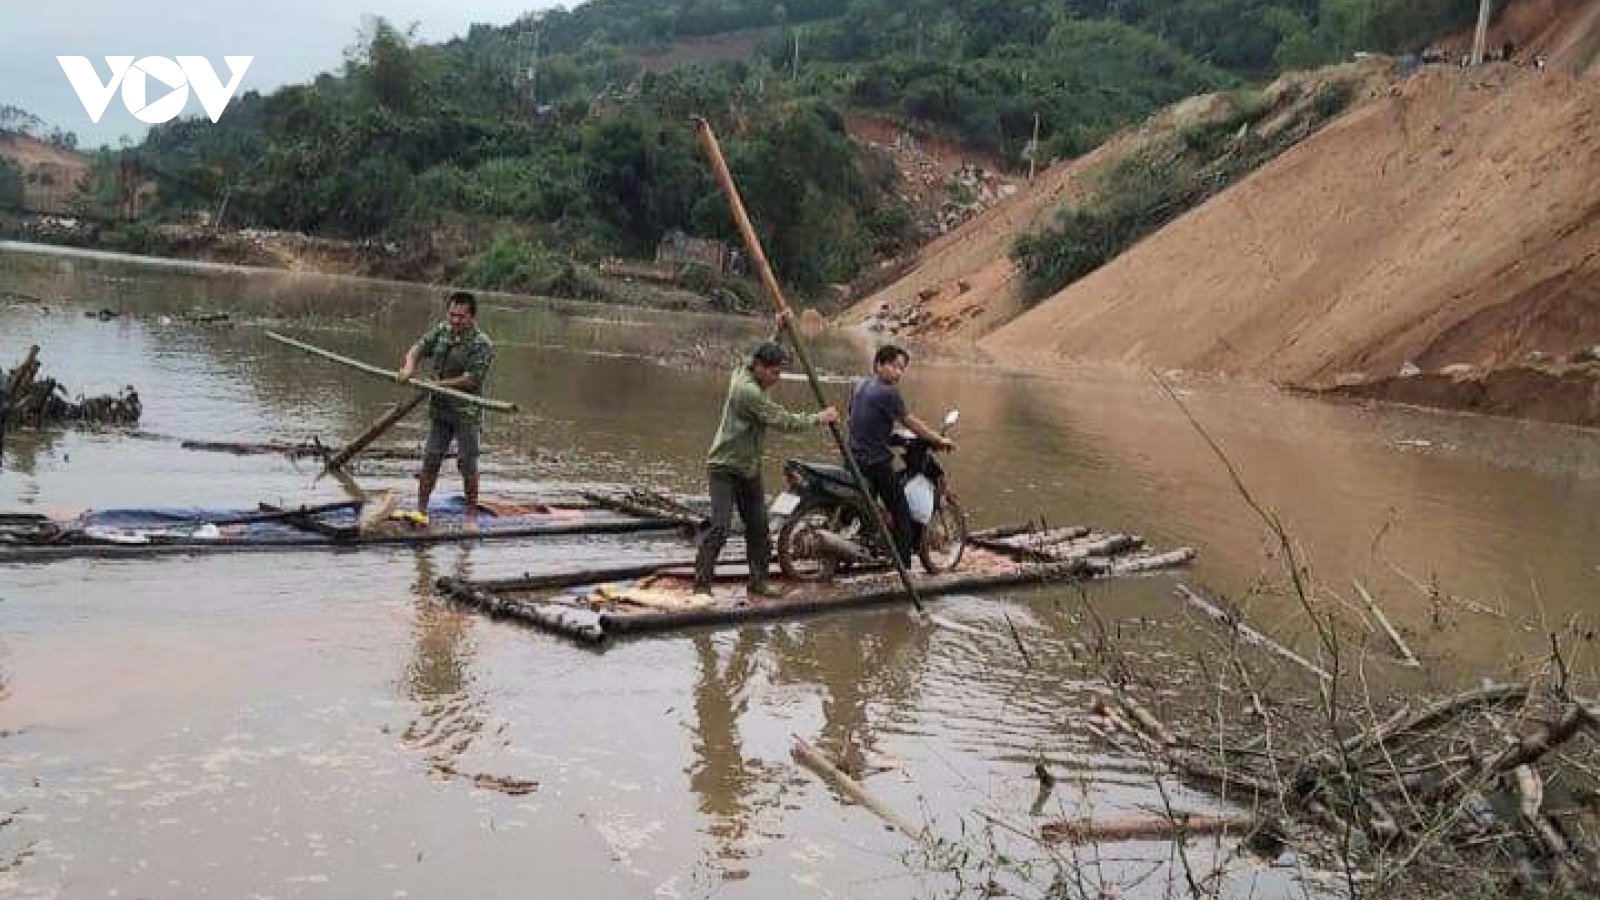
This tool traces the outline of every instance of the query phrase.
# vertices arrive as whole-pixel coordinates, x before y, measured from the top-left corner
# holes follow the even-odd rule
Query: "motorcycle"
[[[788,579],[808,582],[827,581],[858,566],[888,562],[893,549],[885,546],[868,504],[878,501],[859,492],[846,467],[790,459],[782,466],[787,489],[774,500],[769,511],[780,524],[775,549],[781,570]],[[897,473],[898,484],[905,493],[913,519],[923,526],[921,540],[915,551],[925,570],[931,574],[951,571],[959,565],[967,542],[966,516],[950,488],[945,472],[934,458],[934,444],[897,427],[891,438],[891,448],[897,451],[904,463]],[[959,421],[959,411],[951,410],[944,419],[941,436]],[[878,504],[886,522],[889,514]]]

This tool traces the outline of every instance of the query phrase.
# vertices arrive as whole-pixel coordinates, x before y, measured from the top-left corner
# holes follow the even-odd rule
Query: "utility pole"
[[[1480,0],[1479,13],[1470,60],[1470,65],[1477,66],[1483,63],[1485,56],[1488,26],[1490,17],[1491,0]]]
[[[529,107],[528,112],[530,118],[536,115],[538,105],[537,96],[537,73],[539,57],[539,44],[541,35],[538,28],[518,34],[518,43],[525,46],[531,44],[531,48],[528,52],[525,65],[519,74],[528,82],[527,102]]]
[[[1028,179],[1031,183],[1035,176],[1035,169],[1039,143],[1040,116],[1037,111],[1034,115],[1032,137],[1028,147],[1029,172]]]
[[[800,31],[797,27],[794,31],[793,40],[792,68],[791,81],[798,81],[798,70],[800,62]]]

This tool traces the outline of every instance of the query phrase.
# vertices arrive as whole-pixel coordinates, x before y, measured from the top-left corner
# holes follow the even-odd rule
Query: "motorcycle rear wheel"
[[[965,512],[953,497],[946,497],[924,528],[923,538],[918,550],[918,556],[928,574],[939,574],[954,570],[959,564],[964,553],[968,533]]]
[[[814,537],[815,530],[837,531],[844,508],[834,503],[821,503],[808,498],[802,500],[795,510],[787,517],[778,534],[776,544],[776,556],[781,570],[787,579],[800,582],[824,582],[832,579],[838,572],[839,560],[823,552]]]

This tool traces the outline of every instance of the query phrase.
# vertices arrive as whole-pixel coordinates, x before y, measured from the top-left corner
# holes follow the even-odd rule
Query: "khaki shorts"
[[[457,467],[462,475],[476,475],[478,471],[479,445],[479,422],[474,419],[460,420],[435,416],[431,418],[430,430],[424,449],[424,468],[434,472],[438,472],[453,440],[457,451]]]

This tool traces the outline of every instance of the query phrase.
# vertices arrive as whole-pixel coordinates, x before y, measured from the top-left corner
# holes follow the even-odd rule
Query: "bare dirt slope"
[[[0,138],[0,156],[8,159],[18,166],[25,178],[23,203],[28,209],[40,212],[68,212],[80,194],[80,183],[91,167],[89,156],[21,134],[2,134]]]
[[[1592,76],[1600,73],[1600,4],[1591,0],[1523,0],[1504,9],[1495,19],[1488,35],[1488,47],[1499,50],[1508,40],[1513,44],[1516,58],[1527,60],[1541,54],[1546,57],[1548,67],[1571,74]],[[1457,37],[1452,43],[1452,51],[1465,52],[1470,46],[1472,34],[1468,32]]]
[[[1427,369],[1460,362],[1492,367],[1523,359],[1534,349],[1557,355],[1600,342],[1600,85],[1556,70],[1497,64],[1473,70],[1433,66],[1352,111],[1249,177],[980,342],[983,350],[1045,360],[1084,358],[1252,375],[1280,381],[1321,383],[1347,371],[1392,374],[1409,360]]]
[[[1057,164],[1038,173],[1035,182],[923,247],[914,265],[894,283],[871,294],[840,316],[841,325],[858,325],[886,305],[901,314],[914,310],[923,320],[909,331],[918,337],[960,337],[974,340],[1023,311],[1021,278],[1009,255],[1018,236],[1040,230],[1053,223],[1058,209],[1094,190],[1093,177],[1109,162],[1126,157],[1156,137],[1167,135],[1184,125],[1226,113],[1231,107],[1218,95],[1203,95],[1174,105],[1138,127],[1121,133],[1086,156]]]

